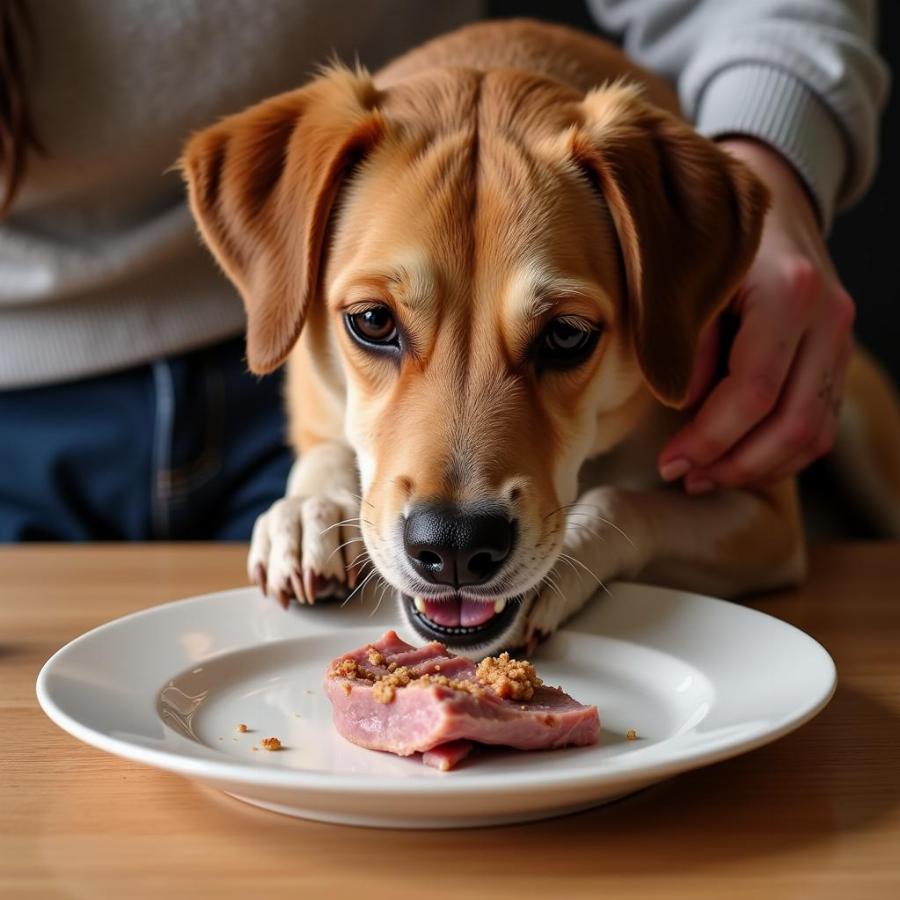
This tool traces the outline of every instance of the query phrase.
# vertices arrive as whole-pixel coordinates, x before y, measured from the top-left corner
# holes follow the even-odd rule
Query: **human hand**
[[[702,336],[687,405],[703,401],[689,423],[667,443],[657,459],[661,476],[669,482],[683,477],[687,493],[702,494],[720,487],[757,486],[792,475],[829,450],[833,443],[845,374],[852,350],[853,301],[838,279],[810,200],[793,169],[778,153],[750,139],[722,140],[721,146],[745,163],[769,187],[773,201],[765,221],[759,251],[731,306],[740,323],[729,355],[727,375],[715,385],[711,384],[718,352],[718,329],[715,324]]]

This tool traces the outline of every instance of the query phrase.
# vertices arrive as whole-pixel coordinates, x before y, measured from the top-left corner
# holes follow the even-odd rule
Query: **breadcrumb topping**
[[[336,663],[329,674],[333,677],[358,677],[359,670],[357,662],[352,659],[348,658]]]
[[[393,702],[398,688],[439,686],[468,693],[479,698],[488,689],[502,699],[531,700],[535,689],[543,684],[530,661],[511,659],[507,651],[496,657],[487,657],[477,665],[475,681],[454,679],[440,673],[440,666],[436,665],[433,673],[416,674],[409,666],[399,666],[394,662],[387,663],[382,653],[370,645],[366,654],[371,665],[387,668],[387,673],[379,673],[367,670],[352,658],[345,658],[335,663],[329,673],[329,677],[364,680],[372,684],[374,700],[386,704]],[[353,686],[344,682],[343,691],[349,695]]]
[[[511,659],[508,652],[504,652],[498,657],[487,657],[478,664],[476,671],[477,680],[491,688],[501,699],[529,700],[533,697],[535,688],[540,687],[543,682],[537,675],[535,668],[529,661]]]
[[[442,686],[453,690],[462,691],[477,696],[482,696],[485,689],[476,683],[468,680],[463,680],[453,679],[448,676],[440,674],[425,674],[415,679],[411,686],[414,687]]]
[[[396,689],[407,686],[416,677],[408,667],[401,666],[382,676],[372,676],[373,683],[373,696],[376,701],[387,704],[394,701],[396,694]],[[370,677],[367,672],[366,677]]]

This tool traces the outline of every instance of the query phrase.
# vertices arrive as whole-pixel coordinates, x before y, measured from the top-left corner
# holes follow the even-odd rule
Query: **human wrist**
[[[791,164],[809,193],[817,219],[825,231],[830,227],[836,199],[844,182],[848,161],[847,145],[839,124],[821,97],[796,76],[765,63],[749,62],[724,66],[699,86],[697,106],[692,113],[698,132],[716,140],[737,136],[765,143]]]
[[[774,147],[757,138],[741,135],[730,135],[717,140],[720,147],[748,167],[769,189],[771,196],[771,208],[776,218],[789,210],[793,216],[799,216],[810,226],[821,232],[821,224],[815,200],[811,195],[805,181],[790,162]]]

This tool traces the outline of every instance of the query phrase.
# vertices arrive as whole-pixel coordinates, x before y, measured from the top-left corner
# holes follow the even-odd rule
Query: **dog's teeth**
[[[506,599],[498,599],[494,604],[494,610],[495,614],[501,613],[504,609],[506,605]]]
[[[424,614],[426,610],[426,606],[425,601],[422,597],[417,596],[413,598],[415,607],[418,612]]]

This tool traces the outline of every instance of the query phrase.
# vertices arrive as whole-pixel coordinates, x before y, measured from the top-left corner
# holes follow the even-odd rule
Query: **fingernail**
[[[660,468],[661,477],[666,481],[673,481],[685,475],[690,470],[690,464],[686,459],[678,458],[663,464]]]
[[[686,481],[686,489],[691,494],[705,494],[711,492],[716,489],[716,484],[708,478],[698,478]]]

